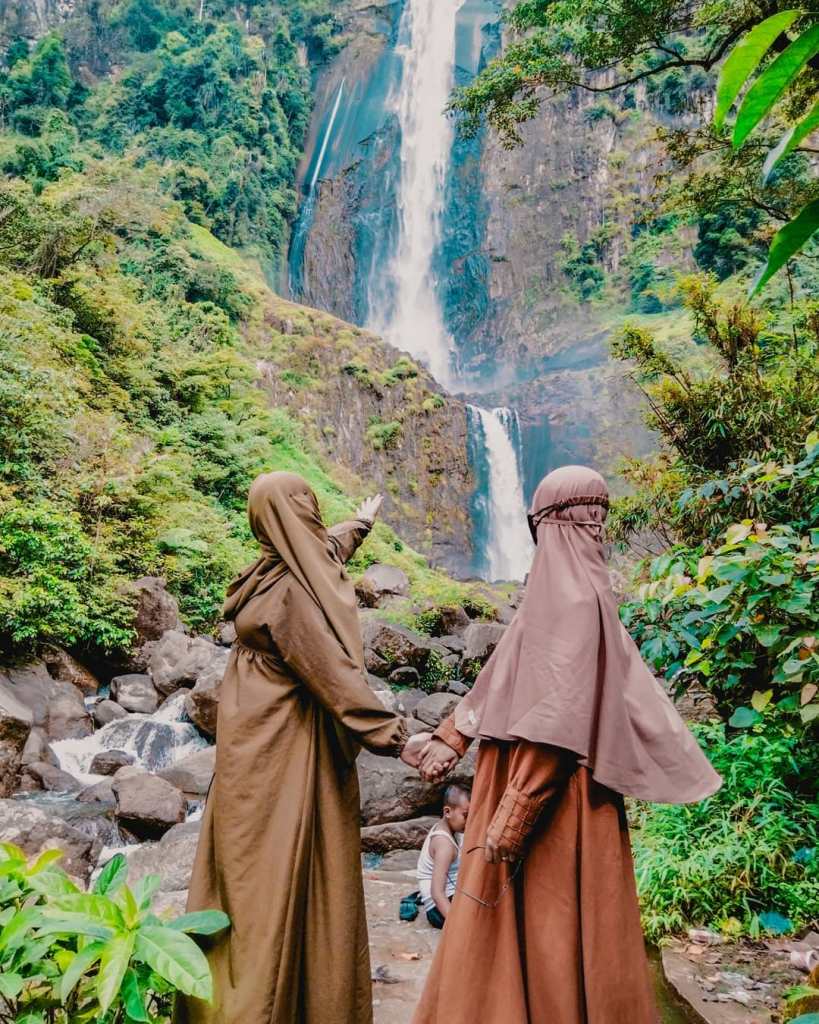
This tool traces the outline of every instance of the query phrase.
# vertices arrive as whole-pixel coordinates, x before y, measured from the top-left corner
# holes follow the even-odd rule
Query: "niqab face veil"
[[[455,711],[455,725],[462,734],[504,740],[524,739],[573,750],[597,781],[620,793],[655,802],[684,803],[702,799],[716,791],[722,783],[659,683],[654,679],[620,620],[603,553],[602,534],[608,502],[605,480],[591,469],[568,465],[549,474],[539,483],[529,515],[537,545],[524,599],[516,615],[472,689]]]
[[[289,570],[321,608],[333,632],[351,659],[363,669],[364,656],[354,588],[342,565],[332,554],[315,495],[304,479],[294,473],[272,472],[258,477],[251,486],[248,498],[248,513],[251,529],[262,549],[261,557],[249,566],[230,584],[224,610],[226,619],[233,619],[250,599],[267,591]]]

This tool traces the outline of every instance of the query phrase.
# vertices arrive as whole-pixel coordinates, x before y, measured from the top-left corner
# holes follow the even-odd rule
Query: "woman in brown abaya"
[[[286,472],[259,476],[250,490],[248,505],[251,528],[262,549],[262,555],[229,588],[224,616],[235,623],[237,637],[221,688],[218,715],[215,776],[207,802],[187,909],[219,908],[229,915],[232,927],[215,938],[208,954],[214,978],[214,1005],[190,998],[178,1002],[178,1024],[366,1024],[372,1020],[370,967],[360,862],[359,793],[355,759],[359,746],[416,764],[429,735],[419,734],[408,741],[406,723],[383,707],[366,683],[354,590],[343,568],[372,526],[363,518],[325,530],[313,492],[302,478]]]
[[[481,740],[456,894],[413,1024],[652,1024],[658,1019],[650,988],[622,794],[657,802],[691,802],[705,798],[719,787],[720,781],[620,623],[604,559],[601,534],[608,502],[605,481],[590,469],[572,466],[553,471],[537,488],[530,523],[537,547],[524,598],[518,613],[469,694],[437,730],[420,768],[429,779],[450,768],[478,736]]]

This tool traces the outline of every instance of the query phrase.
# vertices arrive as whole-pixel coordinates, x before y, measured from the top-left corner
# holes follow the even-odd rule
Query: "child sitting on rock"
[[[470,794],[464,787],[452,783],[444,791],[443,818],[432,827],[425,840],[419,856],[417,871],[421,901],[429,922],[435,928],[443,928],[456,887],[461,847],[470,804]]]

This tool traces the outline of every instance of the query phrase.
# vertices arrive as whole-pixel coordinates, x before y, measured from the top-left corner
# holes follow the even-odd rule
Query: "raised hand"
[[[407,741],[400,755],[400,759],[411,767],[415,768],[419,768],[423,754],[433,738],[430,732],[419,732],[410,737]]]
[[[428,782],[438,782],[453,769],[459,759],[458,753],[441,740],[433,737],[425,748],[419,767],[419,771],[423,779]]]
[[[378,515],[383,501],[383,497],[380,493],[364,499],[355,512],[355,518],[365,520],[373,524]]]

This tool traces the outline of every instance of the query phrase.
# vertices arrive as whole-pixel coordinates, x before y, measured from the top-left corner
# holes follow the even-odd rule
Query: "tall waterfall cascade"
[[[401,81],[391,100],[400,128],[400,173],[397,191],[398,230],[393,255],[386,269],[386,283],[373,292],[369,325],[393,344],[423,361],[442,384],[452,386],[453,343],[443,321],[434,266],[435,253],[440,244],[446,180],[453,140],[453,126],[444,113],[454,82],[456,15],[464,0],[406,0],[399,28],[397,51],[402,63]]]
[[[488,544],[485,559],[489,579],[522,580],[529,570],[534,548],[524,513],[525,505],[517,447],[514,442],[519,436],[519,425],[516,412],[506,407],[490,409],[472,405],[473,412],[477,414],[483,435],[483,446],[487,463],[487,486],[486,507]]]

